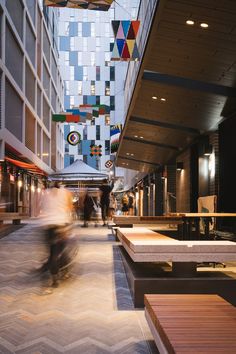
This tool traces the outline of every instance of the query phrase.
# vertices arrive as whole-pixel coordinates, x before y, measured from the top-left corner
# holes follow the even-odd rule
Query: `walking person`
[[[109,217],[112,222],[112,220],[114,215],[117,208],[117,202],[115,197],[113,193],[110,194],[109,209]]]
[[[134,215],[134,194],[131,192],[129,192],[128,195],[128,207],[129,215],[132,216]]]
[[[87,190],[86,192],[83,203],[84,207],[83,209],[84,213],[84,225],[83,223],[82,227],[88,227],[89,223],[89,222],[91,219],[92,214],[94,210],[94,203],[92,198],[89,194]]]
[[[121,208],[123,215],[128,215],[129,210],[128,206],[129,200],[127,193],[125,193],[122,198],[122,210]]]
[[[45,228],[46,238],[49,249],[49,255],[48,259],[41,268],[41,271],[49,271],[52,277],[52,286],[57,288],[60,266],[60,257],[65,249],[68,237],[69,229],[71,222],[71,217],[73,209],[72,196],[70,192],[64,188],[60,188],[59,184],[55,182],[55,185],[51,188],[45,192],[42,204],[41,216],[41,220]],[[65,252],[64,255],[65,258]]]
[[[102,186],[100,186],[100,190],[101,194],[100,201],[102,214],[103,226],[107,226],[109,224],[107,223],[109,208],[110,198],[110,194],[113,188],[113,184],[110,185],[107,181],[106,179],[105,179]]]

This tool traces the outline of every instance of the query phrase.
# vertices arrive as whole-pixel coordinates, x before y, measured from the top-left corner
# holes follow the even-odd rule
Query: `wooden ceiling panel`
[[[221,113],[226,102],[227,98],[223,96],[218,96],[202,92],[188,90],[171,86],[157,84],[144,80],[143,81],[136,102],[134,109],[131,114],[140,117],[148,117],[158,121],[182,125],[192,128],[198,129],[202,131],[207,131],[213,129],[222,120]],[[156,96],[158,100],[153,100],[151,96]],[[165,98],[166,102],[160,101],[160,98]]]
[[[143,163],[145,162],[135,161],[133,160],[131,161],[127,159],[118,158],[120,159],[116,162],[116,166],[119,167],[135,170],[141,172],[149,172],[156,169],[155,168],[158,166],[147,164]]]
[[[194,139],[194,135],[189,133],[171,129],[160,127],[152,125],[146,124],[130,121],[126,133],[126,137],[129,138],[140,140],[140,141],[145,140],[155,143],[170,145],[177,148],[182,149],[187,145]],[[144,139],[139,139],[141,135]],[[138,138],[135,137],[138,136]]]
[[[172,160],[173,156],[177,156],[177,152],[172,150],[162,148],[151,145],[146,144],[146,145],[140,142],[134,142],[126,140],[125,139],[120,150],[120,156],[123,157],[131,159],[146,161],[155,164],[162,164],[166,161]]]
[[[196,1],[167,1],[160,20],[153,31],[148,50],[148,56],[145,63],[145,69],[180,76],[211,82],[220,82],[225,85],[229,85],[229,81],[224,79],[224,75],[231,67],[235,63],[236,47],[236,27],[235,4],[231,5],[234,1],[227,3],[223,11],[219,1],[213,0],[214,7],[207,2],[203,5]],[[184,23],[190,18],[196,21],[195,26],[189,26]],[[203,29],[200,26],[201,21],[209,24],[209,29]]]
[[[226,117],[236,111],[236,97],[232,88],[236,88],[236,0],[160,0],[158,5],[141,68],[122,135],[122,139],[117,156],[117,162],[120,167],[128,159],[131,167],[140,171],[153,169],[153,163],[165,164],[183,149],[187,147],[199,136],[217,128],[219,123]],[[195,21],[195,26],[186,25],[187,18]],[[203,22],[208,23],[209,27],[205,30],[199,26]],[[151,96],[156,96],[158,100],[153,100]],[[160,98],[166,98],[165,102],[161,102]],[[144,141],[140,141],[140,135]]]

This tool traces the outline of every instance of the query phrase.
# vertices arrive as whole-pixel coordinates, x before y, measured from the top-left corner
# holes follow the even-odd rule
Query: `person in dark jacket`
[[[100,190],[101,194],[100,201],[102,214],[103,226],[106,226],[107,224],[108,213],[109,209],[110,199],[110,194],[113,188],[113,184],[110,185],[107,181],[106,179],[105,179],[102,186],[100,186]]]
[[[87,191],[84,200],[84,225],[83,223],[82,227],[88,227],[88,223],[90,220],[92,213],[94,209],[94,204],[92,199],[90,195],[89,195]]]

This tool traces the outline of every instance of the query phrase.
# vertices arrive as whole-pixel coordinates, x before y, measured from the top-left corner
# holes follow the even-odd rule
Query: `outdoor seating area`
[[[198,269],[198,264],[203,263],[219,263],[229,261],[236,262],[236,243],[229,241],[188,241],[176,240],[145,228],[118,228],[117,235],[121,243],[120,249],[128,281],[133,298],[134,303],[136,307],[143,307],[144,301],[144,294],[177,293],[203,293],[220,294],[235,302],[233,292],[236,291],[236,278],[234,274],[225,270],[214,269],[213,271]]]

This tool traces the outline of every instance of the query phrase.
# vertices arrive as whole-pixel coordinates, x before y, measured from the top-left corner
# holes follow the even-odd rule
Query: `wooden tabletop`
[[[154,326],[155,330],[159,335],[166,349],[169,354],[175,353],[179,354],[184,353],[202,353],[207,354],[214,353],[226,353],[231,354],[236,353],[236,308],[217,295],[168,295],[145,295],[145,303],[147,314],[147,319],[150,319]]]
[[[205,217],[236,217],[236,213],[220,213],[214,212],[216,213],[182,213],[181,216],[184,217],[190,217],[188,218],[194,217],[192,218],[200,217],[204,218]]]

